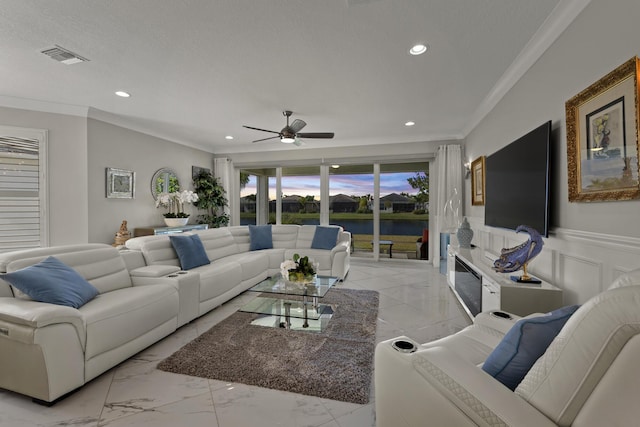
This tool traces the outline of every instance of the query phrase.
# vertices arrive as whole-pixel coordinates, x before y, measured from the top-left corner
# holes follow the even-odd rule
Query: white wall
[[[623,272],[640,266],[640,200],[619,202],[583,203],[568,203],[565,107],[566,101],[635,55],[640,52],[640,33],[637,28],[637,19],[640,14],[640,3],[636,0],[593,0],[567,29],[499,103],[466,138],[466,155],[468,160],[492,153],[548,120],[552,120],[555,165],[553,169],[552,188],[552,225],[551,237],[545,240],[545,250],[531,265],[532,272],[565,289],[565,303],[580,303],[607,287],[612,280]],[[501,247],[509,247],[524,239],[512,233],[484,227],[484,206],[470,206],[470,180],[466,180],[465,212],[469,216],[477,235],[474,241],[495,254]]]
[[[133,233],[136,227],[163,225],[163,214],[167,209],[156,209],[154,200],[151,194],[151,178],[159,168],[168,167],[174,170],[179,178],[182,189],[193,189],[191,176],[193,165],[213,169],[213,158],[212,154],[94,119],[88,119],[88,180],[90,189],[88,203],[89,209],[88,232],[88,242],[112,243],[122,221],[127,220],[129,230]],[[106,199],[106,175],[105,171],[107,167],[135,171],[135,199]],[[191,206],[187,206],[184,211],[200,214]],[[190,223],[195,223],[195,218],[191,217]]]
[[[49,211],[49,242],[51,246],[87,242],[88,236],[88,191],[87,168],[87,129],[86,118],[71,115],[50,113],[12,108],[0,107],[0,124],[4,125],[48,130]]]

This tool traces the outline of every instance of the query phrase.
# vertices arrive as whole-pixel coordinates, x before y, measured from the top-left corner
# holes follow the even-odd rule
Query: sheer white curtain
[[[228,158],[214,158],[214,175],[218,180],[219,184],[226,190],[226,197],[228,201],[228,205],[225,209],[225,213],[229,214],[232,212],[238,213],[239,211],[239,206],[232,206],[238,203],[235,192],[236,184],[235,173],[232,160]],[[234,223],[234,218],[231,216],[231,222]],[[239,214],[238,215],[237,221],[239,221]]]
[[[437,176],[437,202],[435,211],[431,211],[431,218],[433,218],[435,212],[436,228],[435,226],[436,235],[434,241],[434,257],[433,255],[434,266],[439,266],[440,252],[440,233],[454,233],[461,221],[462,210],[462,152],[460,145],[441,145],[438,149],[436,160]]]

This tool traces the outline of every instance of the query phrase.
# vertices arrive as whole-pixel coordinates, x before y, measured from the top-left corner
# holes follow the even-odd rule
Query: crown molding
[[[509,67],[472,115],[462,132],[465,138],[493,109],[506,94],[560,36],[590,2],[592,0],[561,0],[549,16]]]
[[[82,117],[87,117],[89,108],[81,106],[45,101],[23,98],[0,95],[0,106],[4,107],[27,110],[51,113],[68,115]]]

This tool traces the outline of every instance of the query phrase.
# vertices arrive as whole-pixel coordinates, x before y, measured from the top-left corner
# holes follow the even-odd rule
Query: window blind
[[[43,195],[41,189],[40,141],[35,139],[7,136],[0,136],[0,252],[4,252],[23,249],[45,246],[43,219]]]

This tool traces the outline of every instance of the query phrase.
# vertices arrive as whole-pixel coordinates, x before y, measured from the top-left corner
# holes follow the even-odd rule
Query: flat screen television
[[[525,135],[485,158],[485,225],[499,228],[514,229],[520,225],[527,225],[535,229],[544,237],[548,237],[549,229],[550,201],[550,157],[551,121],[548,121]]]

